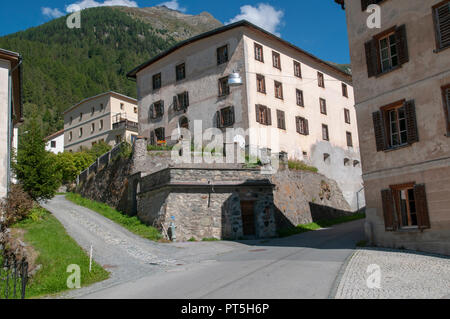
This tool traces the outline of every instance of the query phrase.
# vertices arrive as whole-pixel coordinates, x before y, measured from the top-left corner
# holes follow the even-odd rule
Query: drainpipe
[[[17,65],[9,71],[8,76],[8,112],[7,135],[7,150],[8,154],[7,161],[7,194],[10,190],[11,176],[11,152],[13,132],[14,126],[13,128],[12,111],[12,104],[13,100],[12,91],[13,88],[12,83],[12,79],[14,71],[20,67],[23,61],[21,56],[19,56],[19,61]],[[19,103],[21,101],[16,101]]]

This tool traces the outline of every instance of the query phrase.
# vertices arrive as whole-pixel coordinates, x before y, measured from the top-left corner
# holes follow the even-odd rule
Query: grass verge
[[[41,269],[31,278],[26,290],[26,298],[35,298],[41,296],[56,294],[67,290],[67,279],[70,274],[66,272],[69,265],[79,265],[81,270],[81,285],[86,286],[109,278],[109,273],[93,261],[92,269],[89,273],[89,258],[85,251],[67,234],[64,228],[57,219],[44,209],[36,206],[32,211],[30,217],[14,225],[13,228],[25,230],[24,239],[27,244],[32,246],[38,254],[35,264],[41,265]]]
[[[349,222],[357,220],[364,219],[365,217],[365,213],[357,213],[350,216],[344,216],[337,218],[328,220],[324,220],[315,222],[308,224],[298,225],[297,227],[293,228],[286,229],[280,230],[278,232],[279,237],[287,237],[311,231],[315,231],[320,229],[329,227],[335,225]]]
[[[92,210],[111,220],[125,228],[131,232],[139,236],[153,241],[157,241],[162,239],[162,236],[156,228],[148,226],[143,223],[136,217],[132,217],[125,215],[111,207],[103,203],[98,202],[94,201],[84,198],[78,194],[72,193],[66,194],[66,199],[80,206],[82,206]]]

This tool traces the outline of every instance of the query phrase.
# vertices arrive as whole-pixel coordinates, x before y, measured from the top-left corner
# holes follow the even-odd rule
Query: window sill
[[[395,147],[391,147],[383,151],[386,153],[395,151],[401,149],[406,148],[411,146],[411,144],[402,144],[404,145],[400,145]]]
[[[381,72],[374,77],[377,78],[378,78],[395,71],[401,69],[402,67],[402,65],[398,65],[400,66],[397,66],[386,71],[382,72]]]
[[[450,49],[450,46],[446,46],[448,47],[434,49],[433,52],[433,53],[438,54],[445,50]]]
[[[395,233],[401,234],[404,233],[418,233],[422,232],[422,228],[421,230],[417,225],[416,227],[402,228],[399,229],[394,232]]]

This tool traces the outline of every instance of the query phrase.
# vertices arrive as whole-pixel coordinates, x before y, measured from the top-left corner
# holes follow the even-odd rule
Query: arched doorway
[[[180,118],[179,123],[180,128],[183,129],[189,130],[189,122],[188,118],[183,116],[183,117]]]

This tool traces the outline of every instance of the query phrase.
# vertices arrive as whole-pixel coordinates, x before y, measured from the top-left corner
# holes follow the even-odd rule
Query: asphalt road
[[[62,298],[115,299],[164,299],[168,298],[179,299],[257,299],[272,298],[277,299],[330,298],[336,287],[336,280],[346,259],[353,254],[356,243],[363,238],[363,220],[340,225],[331,228],[281,239],[234,242],[159,244],[138,237],[92,211],[75,205],[58,196],[43,206],[54,214],[63,224],[71,236],[88,252],[91,243],[94,247],[94,259],[111,272],[111,279],[101,283],[65,294]]]

